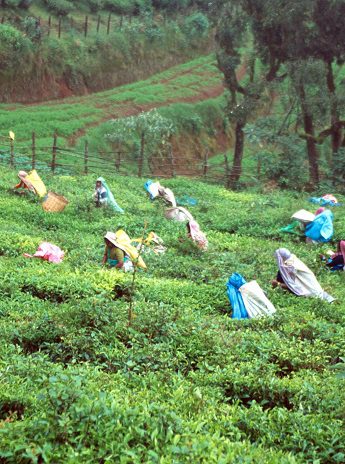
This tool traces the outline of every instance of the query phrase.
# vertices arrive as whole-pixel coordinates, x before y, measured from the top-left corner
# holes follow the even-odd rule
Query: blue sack
[[[320,204],[322,206],[342,206],[342,204],[340,203],[335,203],[334,201],[320,197],[313,197],[309,198],[309,201],[316,204]]]
[[[193,206],[197,205],[198,201],[195,199],[186,195],[185,195],[180,198],[176,198],[177,205],[180,206]]]
[[[232,318],[237,319],[243,319],[248,318],[248,314],[243,301],[242,296],[239,290],[240,287],[246,283],[245,279],[241,275],[237,273],[233,273],[230,277],[227,283],[227,294],[231,305],[233,310]]]

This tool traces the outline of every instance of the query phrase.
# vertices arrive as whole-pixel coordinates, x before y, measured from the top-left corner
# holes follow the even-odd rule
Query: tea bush
[[[49,190],[61,192],[69,199],[69,204],[61,214],[45,213],[35,197],[15,194],[10,188],[16,181],[16,173],[3,167],[0,171],[0,272],[0,462],[5,464],[94,462],[149,463],[195,462],[206,463],[343,463],[345,382],[337,372],[343,363],[345,343],[344,273],[327,271],[317,257],[344,237],[345,225],[343,208],[335,208],[335,234],[333,244],[310,246],[295,237],[278,233],[297,208],[312,209],[306,198],[289,192],[260,195],[248,192],[235,193],[216,186],[181,178],[161,181],[179,196],[188,195],[198,199],[198,204],[190,209],[210,239],[209,251],[204,254],[187,242],[184,225],[164,220],[162,205],[147,199],[142,180],[108,174],[106,178],[125,214],[121,215],[93,207],[92,200],[95,177],[42,176]],[[148,271],[139,271],[134,294],[131,275],[101,267],[104,232],[122,227],[133,237],[140,237],[145,223],[164,240],[167,250],[164,255],[144,254]],[[313,270],[325,290],[338,299],[331,305],[319,300],[298,298],[279,289],[272,289],[269,283],[278,270],[272,253],[280,246],[290,248]],[[242,272],[247,281],[256,278],[278,310],[273,318],[238,321],[232,319],[225,285],[230,273]],[[58,265],[24,257],[23,253],[33,253],[43,240],[53,242],[65,251],[64,261]],[[134,318],[128,326],[128,306],[131,296],[134,302]]]

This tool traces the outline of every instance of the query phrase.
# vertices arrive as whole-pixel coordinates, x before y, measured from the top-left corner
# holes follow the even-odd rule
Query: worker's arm
[[[106,245],[105,248],[105,249],[102,261],[102,265],[105,265],[107,261],[108,253],[108,249]]]

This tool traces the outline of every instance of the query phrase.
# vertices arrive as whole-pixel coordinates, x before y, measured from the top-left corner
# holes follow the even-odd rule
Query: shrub
[[[17,67],[27,56],[33,46],[30,40],[22,35],[22,33],[15,28],[9,25],[1,24],[0,27],[0,41],[1,45],[0,50],[0,70],[7,71]]]
[[[30,40],[35,41],[39,40],[41,37],[41,29],[39,23],[37,19],[31,16],[26,16],[22,22],[22,26],[25,31],[26,35]]]
[[[191,15],[186,18],[185,21],[184,29],[187,35],[191,37],[204,37],[208,34],[209,28],[209,22],[207,16],[202,13],[198,12]]]
[[[181,10],[186,8],[190,6],[192,2],[190,1],[192,0],[152,0],[152,3],[155,8],[165,9],[169,11],[170,12],[175,12],[180,9]]]
[[[33,2],[33,0],[21,0],[19,4],[19,7],[24,9],[28,9],[30,7]]]
[[[134,0],[105,0],[105,8],[119,15],[126,15],[133,14],[135,8],[135,4]]]
[[[97,12],[103,8],[104,6],[104,0],[88,0],[88,4],[91,11],[92,12]]]
[[[73,9],[73,5],[70,1],[66,0],[45,0],[46,6],[47,4],[48,9],[57,15],[61,16],[65,16],[69,14]]]
[[[4,6],[12,7],[16,7],[20,6],[21,0],[6,0],[2,3],[4,3]]]

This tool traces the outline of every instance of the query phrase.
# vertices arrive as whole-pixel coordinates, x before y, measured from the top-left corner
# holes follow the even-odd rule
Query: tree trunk
[[[307,145],[307,149],[309,165],[309,172],[310,182],[313,186],[317,186],[319,182],[319,171],[318,158],[319,158],[315,140],[314,139],[315,132],[314,127],[313,118],[309,111],[306,99],[305,90],[302,82],[300,80],[298,87],[300,99],[303,118],[304,128],[305,133],[309,134],[314,137],[308,137],[306,141]]]
[[[229,187],[233,189],[236,188],[241,175],[242,169],[242,162],[244,146],[244,134],[243,129],[245,126],[245,121],[241,121],[236,123],[235,135],[236,139],[235,140],[235,144],[233,164],[229,180]]]
[[[335,92],[336,88],[335,86],[334,79],[333,71],[331,62],[327,62],[327,85],[329,93],[330,99],[331,123],[331,139],[333,160],[332,161],[332,166],[333,170],[336,164],[334,161],[335,155],[337,154],[342,143],[342,129],[339,123],[339,115],[337,97]]]

